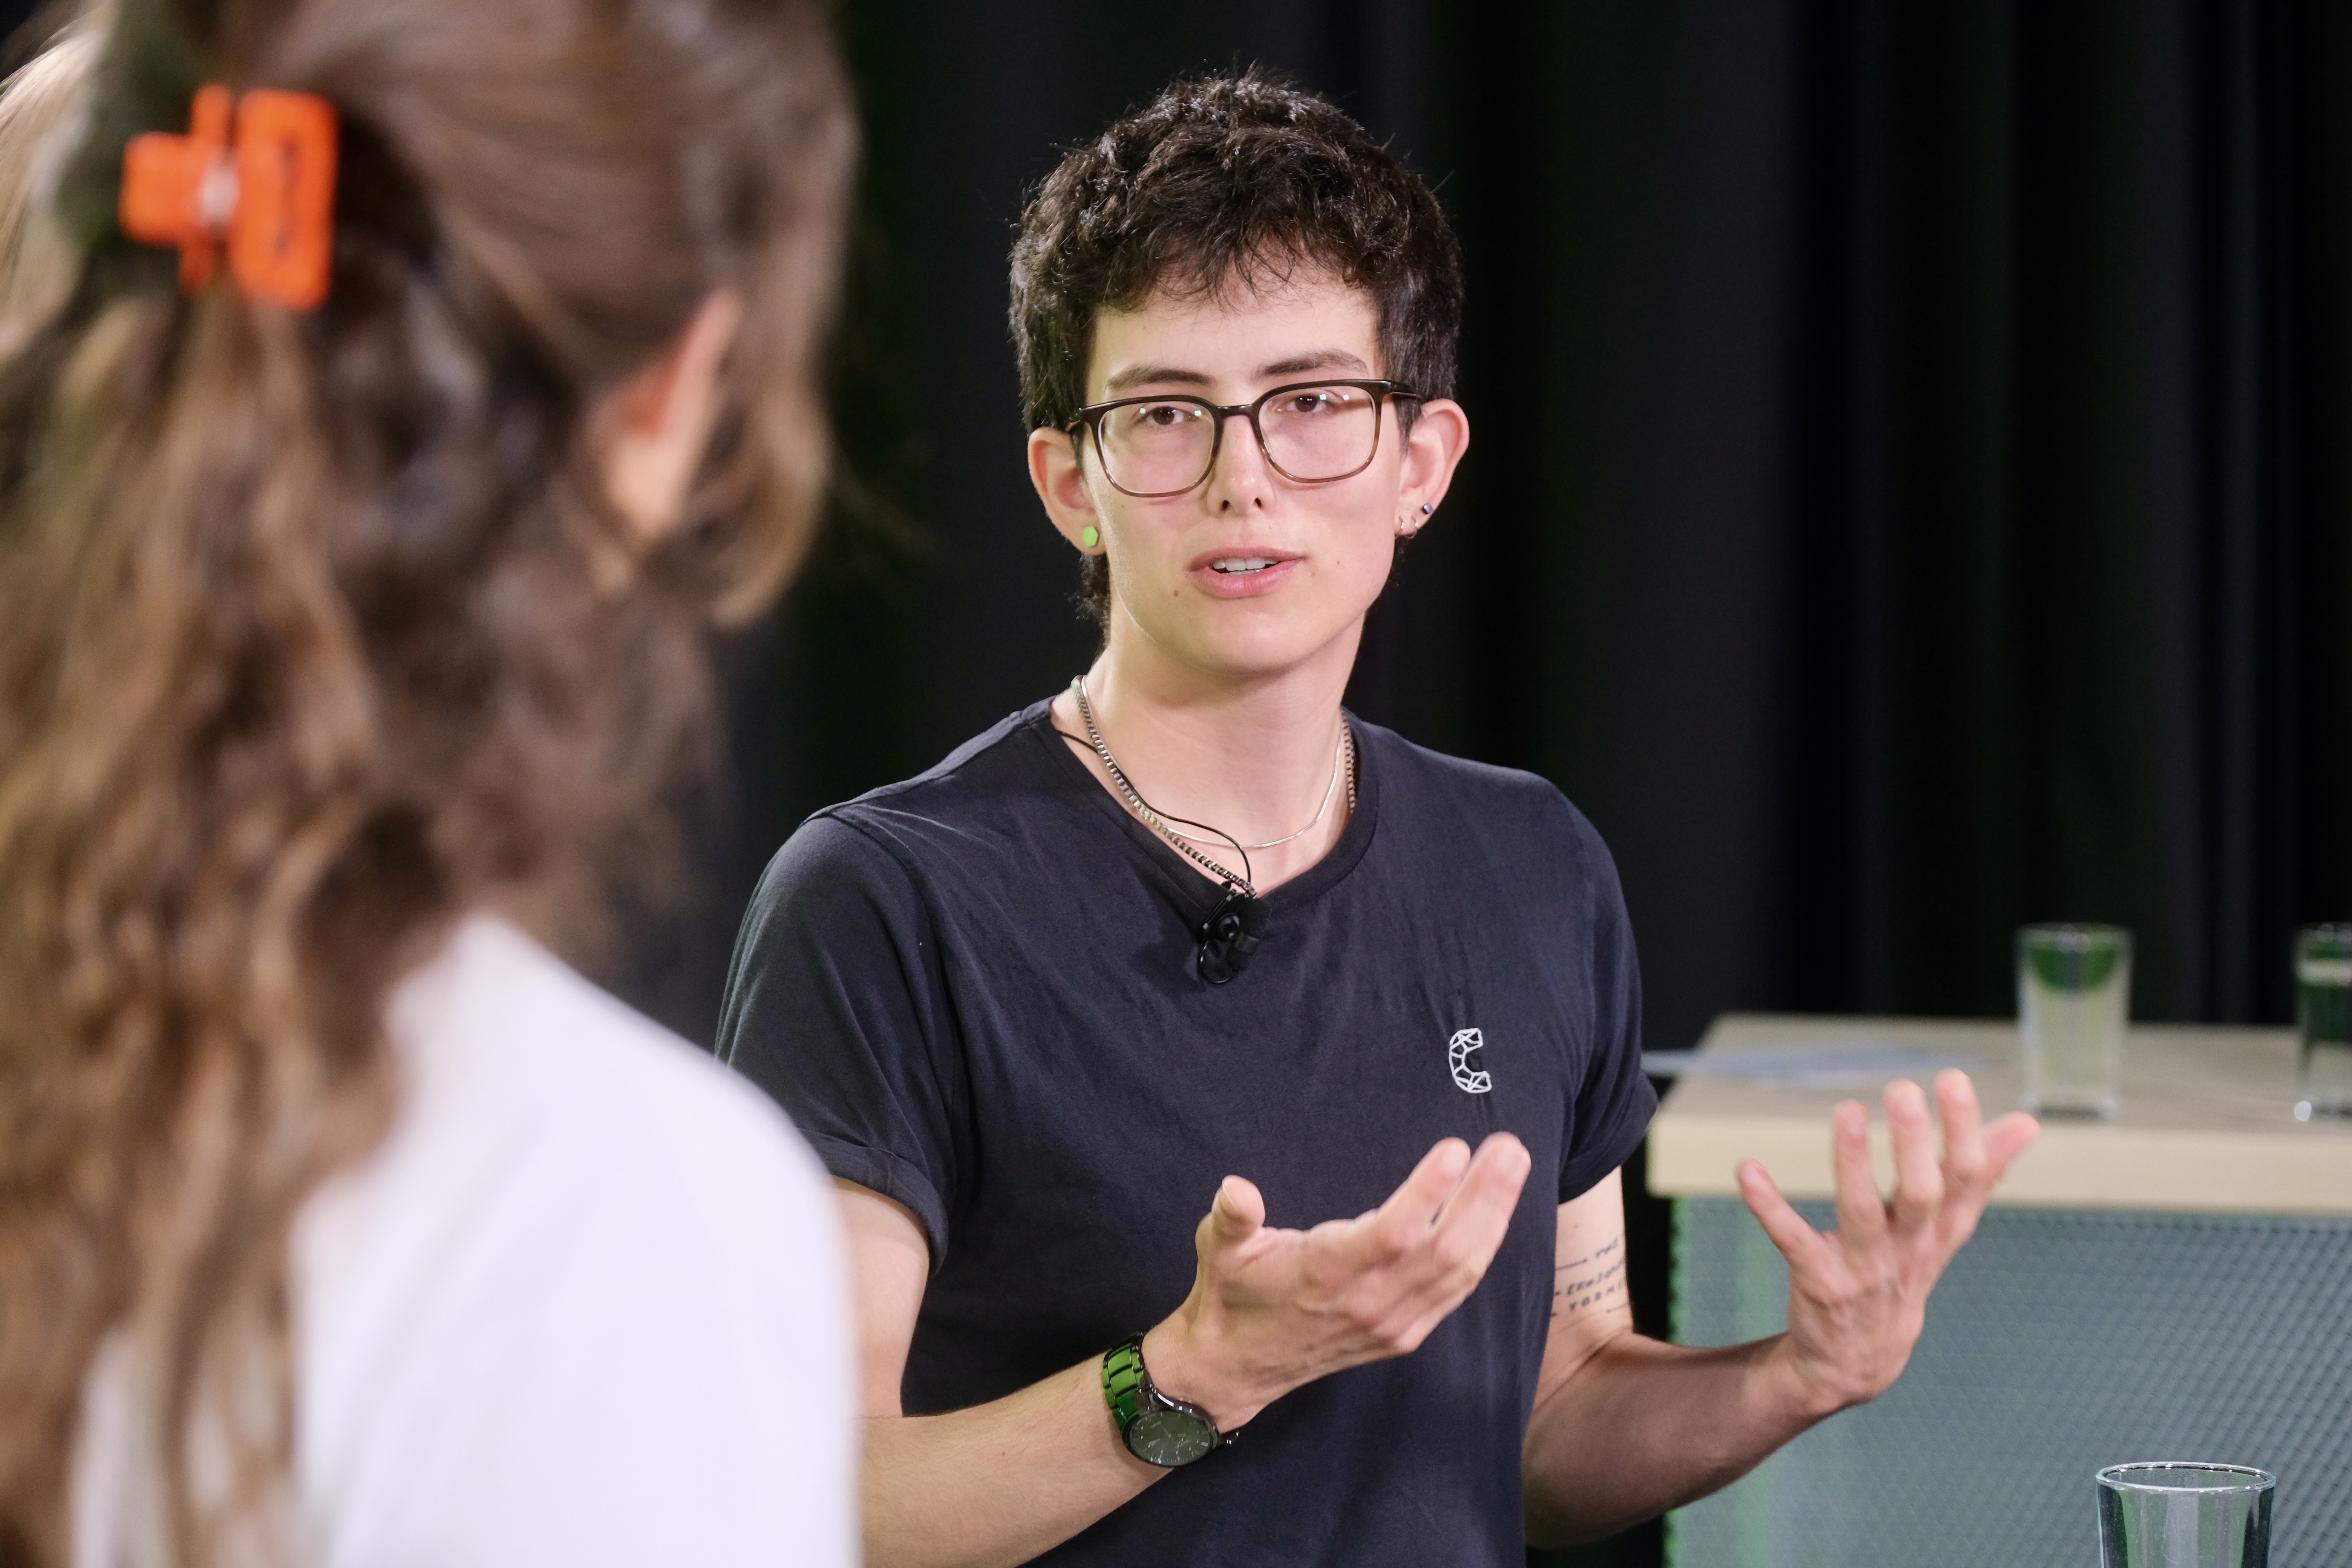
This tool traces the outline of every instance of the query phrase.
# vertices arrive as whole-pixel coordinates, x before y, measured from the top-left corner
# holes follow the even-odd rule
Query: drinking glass
[[[2307,1121],[2313,1113],[2352,1115],[2352,923],[2306,926],[2296,934],[2295,968],[2302,1097],[2295,1108],[2297,1117]]]
[[[2242,1466],[2194,1462],[2119,1464],[2097,1471],[2099,1530],[2104,1568],[2267,1568],[2273,1479],[2268,1472]]]
[[[2107,925],[2048,924],[2025,926],[2017,933],[2018,979],[2025,1108],[2034,1113],[2086,1114],[2112,1119],[2119,1110],[2124,1037],[2128,1014],[2132,941],[2129,931]]]

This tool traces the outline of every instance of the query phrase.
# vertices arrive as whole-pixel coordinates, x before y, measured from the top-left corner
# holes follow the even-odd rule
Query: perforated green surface
[[[2352,1564],[2352,1220],[1995,1209],[1938,1286],[1924,1336],[1903,1379],[1874,1405],[1842,1415],[1800,1438],[1745,1480],[1671,1517],[1667,1559],[1678,1568],[2041,1568],[2097,1562],[2093,1472],[2103,1464],[2149,1458],[2213,1459],[2256,1465],[2278,1475],[2273,1568]],[[1737,1200],[1687,1199],[1676,1202],[1675,1328],[1681,1342],[1717,1345],[1768,1335],[1785,1326],[1786,1266]],[[1828,1205],[1799,1205],[1818,1226],[1834,1225]]]

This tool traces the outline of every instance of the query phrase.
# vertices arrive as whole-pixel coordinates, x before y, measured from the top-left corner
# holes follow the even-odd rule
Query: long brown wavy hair
[[[69,1473],[87,1371],[111,1334],[131,1348],[169,1553],[195,1562],[238,1554],[291,1473],[289,1226],[308,1194],[380,1141],[400,1094],[382,1023],[387,991],[471,909],[500,909],[561,942],[646,840],[681,767],[711,753],[709,628],[761,607],[803,552],[829,448],[815,385],[856,134],[844,76],[815,0],[119,0],[30,66],[0,100],[0,1562],[58,1563],[68,1556]],[[249,302],[227,283],[184,295],[170,254],[130,245],[111,222],[123,144],[133,132],[185,129],[193,89],[206,79],[324,94],[343,121],[331,300],[310,316]],[[719,288],[744,300],[714,438],[680,531],[649,548],[615,518],[596,475],[592,419],[606,395],[659,359]],[[191,1433],[227,1435],[232,1481],[190,1484]]]

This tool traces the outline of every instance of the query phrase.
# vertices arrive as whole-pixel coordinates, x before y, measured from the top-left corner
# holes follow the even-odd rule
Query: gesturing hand
[[[1972,1084],[1963,1072],[1948,1068],[1936,1085],[1945,1135],[1945,1156],[1937,1164],[1924,1092],[1908,1079],[1890,1084],[1885,1092],[1897,1179],[1892,1201],[1882,1199],[1869,1153],[1867,1111],[1858,1101],[1844,1101],[1833,1111],[1832,1134],[1839,1229],[1827,1235],[1815,1231],[1789,1204],[1759,1162],[1745,1161],[1736,1173],[1743,1197],[1790,1268],[1790,1328],[1780,1351],[1808,1413],[1819,1416],[1874,1398],[1900,1374],[1922,1330],[1928,1294],[1949,1260],[1971,1236],[1996,1184],[2041,1131],[2032,1117],[2013,1112],[1985,1127]]]
[[[1228,1431],[1290,1389],[1344,1368],[1411,1352],[1472,1292],[1499,1247],[1531,1163],[1526,1147],[1507,1132],[1486,1137],[1475,1156],[1460,1138],[1439,1142],[1381,1207],[1352,1219],[1328,1221],[1304,1231],[1265,1227],[1264,1200],[1253,1183],[1227,1176],[1196,1233],[1197,1277],[1184,1305],[1147,1336],[1143,1353],[1155,1383],[1170,1394],[1200,1404]]]

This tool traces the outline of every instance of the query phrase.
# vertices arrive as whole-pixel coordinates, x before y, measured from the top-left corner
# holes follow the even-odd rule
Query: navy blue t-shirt
[[[1301,1228],[1380,1205],[1439,1138],[1513,1131],[1533,1153],[1533,1173],[1486,1279],[1413,1354],[1331,1375],[1276,1401],[1226,1450],[1176,1473],[1038,1561],[1070,1564],[1523,1564],[1520,1454],[1549,1323],[1558,1208],[1620,1166],[1642,1137],[1655,1100],[1640,1069],[1636,957],[1612,859],[1591,825],[1546,781],[1433,753],[1359,721],[1359,806],[1332,852],[1266,896],[1268,924],[1249,967],[1222,987],[1199,978],[1193,933],[1219,890],[1113,800],[1036,704],[967,743],[929,773],[810,817],[769,867],[739,936],[719,1034],[719,1054],[780,1100],[835,1174],[904,1203],[928,1232],[932,1266],[902,1385],[908,1414],[942,1413],[998,1398],[1106,1350],[1175,1310],[1193,1279],[1195,1227],[1229,1172],[1259,1184],[1273,1225]]]

